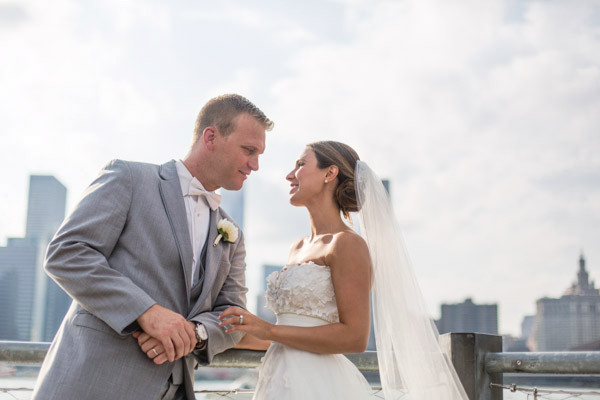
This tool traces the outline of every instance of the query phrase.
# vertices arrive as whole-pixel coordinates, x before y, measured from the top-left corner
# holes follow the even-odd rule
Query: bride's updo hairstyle
[[[334,141],[317,141],[306,146],[315,152],[318,169],[323,169],[333,165],[337,166],[339,171],[337,176],[338,184],[333,195],[341,211],[346,219],[350,220],[349,212],[359,212],[359,207],[355,187],[355,171],[356,163],[359,159],[358,154],[349,146],[343,143]]]

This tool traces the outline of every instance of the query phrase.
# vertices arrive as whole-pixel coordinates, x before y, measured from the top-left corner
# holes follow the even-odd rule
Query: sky
[[[329,138],[350,144],[381,178],[390,179],[393,204],[421,288],[432,317],[439,318],[440,303],[458,303],[469,297],[477,303],[498,303],[500,333],[519,334],[522,317],[535,313],[536,298],[560,296],[575,279],[581,251],[585,255],[592,280],[600,278],[600,1],[424,0],[219,1],[186,1],[170,2],[138,0],[73,1],[0,0],[0,144],[0,208],[0,242],[24,235],[29,174],[55,175],[68,189],[67,213],[72,210],[85,188],[108,161],[115,158],[160,163],[186,155],[196,115],[205,102],[218,94],[236,92],[249,98],[275,122],[258,170],[246,182],[246,230],[248,277],[252,295],[258,289],[261,264],[285,264],[290,243],[309,232],[306,211],[288,205],[286,175],[306,143]]]

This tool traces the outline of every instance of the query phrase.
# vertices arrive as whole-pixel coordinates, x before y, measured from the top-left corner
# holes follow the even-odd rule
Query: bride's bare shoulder
[[[367,245],[365,240],[361,236],[355,232],[350,230],[346,230],[344,231],[338,232],[333,235],[333,239],[332,244],[335,246],[355,246],[357,245],[365,248],[366,250]]]
[[[330,249],[330,258],[335,262],[346,262],[353,260],[370,265],[370,259],[369,252],[366,241],[358,234],[352,231],[344,231],[335,234]]]

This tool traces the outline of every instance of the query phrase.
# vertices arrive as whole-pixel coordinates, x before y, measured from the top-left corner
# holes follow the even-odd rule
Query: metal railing
[[[502,336],[470,333],[451,333],[440,336],[440,344],[453,364],[471,400],[502,400],[502,373],[555,374],[582,375],[600,375],[600,352],[534,352],[526,353],[502,352]],[[0,362],[18,364],[42,363],[49,347],[48,343],[0,341]],[[253,368],[259,365],[265,353],[261,351],[241,350],[231,349],[214,357],[210,367]],[[361,371],[378,371],[377,352],[366,352],[346,355]]]
[[[33,363],[42,363],[43,360],[50,346],[50,343],[40,342],[29,342],[7,341],[0,341],[0,362],[9,363],[22,363],[26,364]]]
[[[42,363],[51,343],[38,342],[0,341],[0,362],[8,363],[27,364],[31,364]],[[265,353],[264,351],[243,350],[231,349],[215,356],[209,367],[220,368],[254,368],[260,365],[261,359]],[[349,354],[346,355],[361,371],[378,371],[377,355],[376,352],[363,352],[365,353]]]
[[[488,353],[485,358],[485,371],[488,373],[525,373],[548,374],[588,374],[592,375],[596,374],[600,374],[600,351],[594,352],[530,352],[532,353],[521,352]]]

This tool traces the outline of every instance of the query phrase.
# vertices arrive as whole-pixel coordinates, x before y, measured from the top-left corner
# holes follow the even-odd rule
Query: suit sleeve
[[[108,259],[117,244],[126,223],[132,197],[132,179],[130,169],[124,161],[113,160],[103,169],[98,177],[85,191],[82,198],[70,216],[65,220],[48,246],[44,267],[49,276],[78,303],[89,312],[102,320],[118,333],[122,335],[129,333],[127,329],[138,317],[156,302],[145,292],[137,286],[127,277],[109,265]]]
[[[217,325],[221,322],[217,319],[220,313],[231,306],[235,306],[246,309],[246,294],[247,290],[245,282],[245,268],[246,270],[245,258],[246,254],[243,235],[240,230],[240,238],[233,254],[229,274],[224,283],[218,295],[213,308],[210,312],[203,313],[191,319],[204,325],[208,332],[208,341],[207,345],[203,350],[195,351],[194,355],[197,361],[202,365],[206,365],[210,363],[215,355],[220,353],[236,345],[243,338],[243,333],[237,332],[231,334],[225,333],[224,329]]]

